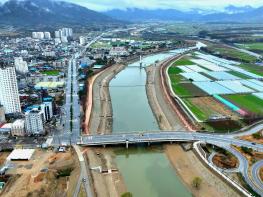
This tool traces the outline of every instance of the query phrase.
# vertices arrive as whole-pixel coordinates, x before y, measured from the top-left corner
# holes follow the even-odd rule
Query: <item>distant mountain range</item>
[[[192,9],[191,11],[181,11],[174,9],[157,9],[153,10],[141,9],[130,9],[122,10],[116,9],[104,12],[104,14],[116,19],[136,22],[141,21],[175,21],[198,22],[241,22],[239,23],[248,22],[262,22],[263,18],[263,7],[255,8],[248,6],[243,7],[227,6],[224,10],[220,11],[212,10]]]
[[[101,13],[89,9],[72,3],[65,2],[61,0],[10,0],[0,6],[0,25],[2,24],[11,25],[15,27],[31,27],[46,26],[53,27],[56,25],[72,25],[87,26],[92,25],[96,26],[101,25],[118,24],[122,24],[129,21],[133,22],[142,21],[174,21],[197,22],[254,22],[263,22],[263,7],[255,8],[248,6],[243,7],[227,6],[223,11],[209,10],[195,9],[186,12],[174,9],[162,9],[150,10],[133,8],[135,9],[120,10],[116,9]]]
[[[81,25],[96,24],[117,23],[117,20],[103,14],[104,13],[99,13],[78,5],[61,1],[47,0],[10,0],[0,6],[0,23],[5,24],[17,26],[32,26],[39,25],[37,26],[62,24],[65,25],[72,25],[77,24]]]

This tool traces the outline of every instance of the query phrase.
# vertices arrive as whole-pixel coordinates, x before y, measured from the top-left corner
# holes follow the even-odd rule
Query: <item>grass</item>
[[[234,71],[229,71],[227,72],[237,77],[244,79],[250,79],[250,77],[238,72]]]
[[[173,63],[173,66],[188,65],[194,65],[194,63],[188,59],[186,58],[182,58],[178,60]]]
[[[177,67],[173,67],[173,66],[169,68],[168,73],[169,75],[173,74],[176,75],[181,73],[183,71],[179,68]]]
[[[184,102],[192,112],[199,120],[203,121],[208,119],[209,118],[209,114],[207,114],[195,105],[188,99],[184,99]]]
[[[48,71],[41,71],[42,74],[45,74],[51,76],[58,76],[60,72],[61,71],[55,70],[50,70]]]
[[[248,94],[246,95],[229,95],[224,97],[227,97],[225,98],[230,100],[241,108],[250,111],[252,113],[263,115],[263,100],[255,96]]]
[[[262,67],[254,64],[241,64],[238,66],[252,73],[256,74],[260,76],[263,76],[263,71]]]
[[[245,49],[254,50],[262,50],[263,52],[263,43],[261,42],[257,43],[248,43],[237,45]]]

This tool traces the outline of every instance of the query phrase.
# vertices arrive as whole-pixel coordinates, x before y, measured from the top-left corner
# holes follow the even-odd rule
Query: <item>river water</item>
[[[123,176],[126,185],[129,191],[136,197],[186,197],[191,196],[191,194],[176,174],[168,159],[164,153],[161,147],[146,147],[140,146],[127,149],[116,149],[116,162]],[[158,124],[153,114],[148,102],[145,85],[146,83],[146,74],[145,70],[139,68],[140,62],[136,62],[131,64],[116,76],[110,83],[110,93],[112,101],[113,113],[113,132],[155,131],[159,130]],[[147,57],[143,59],[143,66],[147,66],[156,62],[162,60],[171,56],[178,51],[171,51],[173,52],[153,55]]]

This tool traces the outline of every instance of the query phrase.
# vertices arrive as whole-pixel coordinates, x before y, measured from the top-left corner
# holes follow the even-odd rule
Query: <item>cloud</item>
[[[240,6],[244,6],[249,5],[254,7],[258,7],[263,5],[263,1],[261,0],[63,0],[70,2],[78,4],[86,7],[92,9],[100,11],[103,10],[108,10],[116,8],[120,9],[133,8],[144,8],[148,9],[163,8],[172,8],[181,9],[185,10],[193,8],[210,9],[221,9],[229,5]],[[7,0],[5,0],[0,0],[0,2],[3,2]]]
[[[249,5],[254,7],[258,7],[263,5],[263,4],[262,0],[223,0],[219,1],[213,0],[66,0],[68,1],[82,5],[91,9],[100,10],[108,10],[116,8],[122,9],[131,8],[145,8],[149,9],[162,8],[171,8],[184,9],[184,10],[193,8],[212,9],[220,9],[229,5],[240,6],[244,6]]]

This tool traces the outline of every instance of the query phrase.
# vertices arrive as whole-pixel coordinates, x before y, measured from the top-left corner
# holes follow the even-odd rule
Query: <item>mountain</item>
[[[77,24],[81,25],[95,24],[116,23],[119,21],[112,19],[112,18],[101,13],[96,12],[88,9],[84,7],[74,4],[61,1],[49,0],[10,0],[0,6],[0,23],[5,24],[17,26],[52,25],[62,24],[65,25],[72,25]]]
[[[227,6],[224,10],[220,11],[211,10],[193,9],[189,11],[181,11],[174,9],[154,9],[156,10],[136,9],[138,8],[122,10],[116,9],[104,12],[104,14],[116,19],[120,19],[130,21],[174,21],[197,22],[242,22],[262,22],[263,16],[263,7],[255,8],[249,6],[239,7],[231,6]]]

